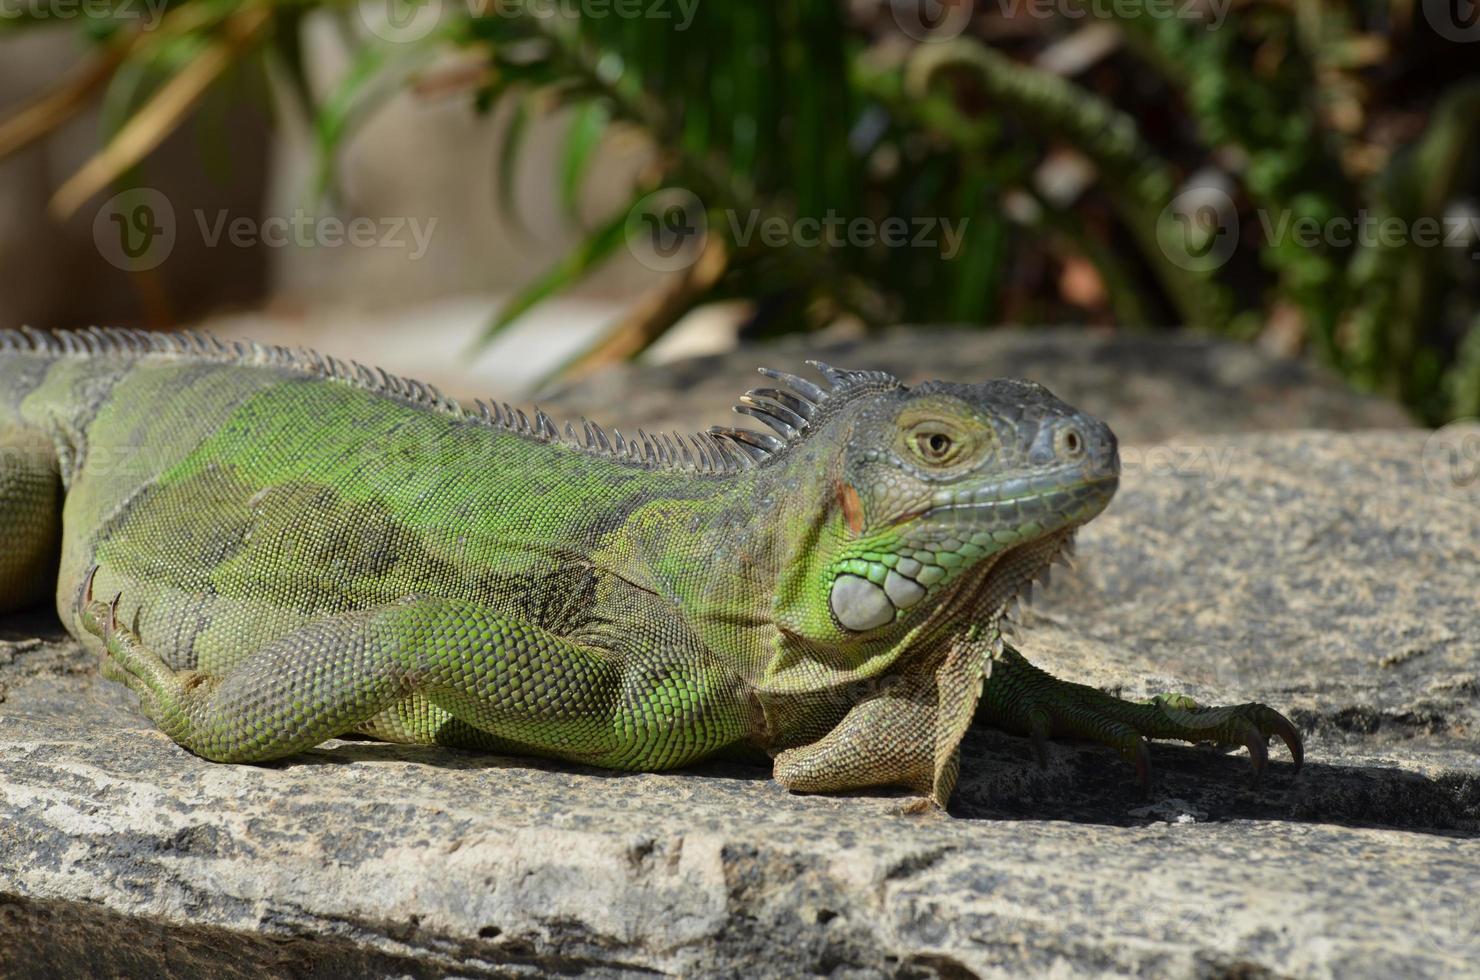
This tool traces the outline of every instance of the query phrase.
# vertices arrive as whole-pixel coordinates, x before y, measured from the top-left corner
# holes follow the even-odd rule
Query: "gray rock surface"
[[[1110,750],[1057,742],[1040,770],[1026,741],[986,730],[970,733],[951,815],[904,816],[895,793],[812,798],[783,793],[760,768],[713,764],[683,774],[616,774],[543,762],[345,740],[266,767],[212,765],[188,755],[155,731],[44,614],[0,620],[0,975],[247,976],[516,976],[531,975],[840,976],[1456,977],[1480,973],[1480,622],[1480,500],[1424,473],[1426,431],[1237,433],[1127,449],[1122,493],[1082,535],[1078,567],[1040,598],[1019,637],[1024,653],[1049,670],[1134,697],[1172,688],[1214,701],[1261,699],[1284,709],[1307,734],[1307,768],[1294,776],[1281,749],[1262,785],[1251,787],[1245,754],[1158,744],[1149,800]],[[1360,426],[1362,406],[1325,422]]]

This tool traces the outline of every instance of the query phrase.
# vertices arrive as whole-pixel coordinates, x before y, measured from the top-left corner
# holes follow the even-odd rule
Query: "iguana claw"
[[[1136,772],[1137,782],[1144,796],[1150,796],[1152,781],[1152,767],[1148,742],[1143,738],[1138,738],[1134,750],[1135,757],[1134,762]]]
[[[1251,721],[1246,727],[1243,742],[1249,753],[1254,775],[1253,781],[1256,786],[1268,765],[1268,756],[1267,739]]]
[[[1270,734],[1279,736],[1288,749],[1292,757],[1294,771],[1298,772],[1303,764],[1303,740],[1297,728],[1282,714],[1272,709],[1266,709],[1269,715],[1268,721],[1272,730]],[[1265,735],[1266,743],[1269,736]]]
[[[1278,735],[1290,751],[1296,772],[1304,761],[1301,734],[1287,718],[1263,704],[1253,703],[1221,707],[1202,706],[1189,696],[1161,695],[1144,702],[1129,702],[1087,686],[1060,681],[1027,663],[1016,650],[1009,647],[984,689],[982,721],[1032,736],[1040,761],[1044,756],[1043,743],[1050,735],[1084,738],[1113,746],[1135,769],[1137,783],[1148,793],[1153,775],[1147,739],[1169,739],[1246,747],[1249,753],[1256,784],[1269,767],[1268,739]]]

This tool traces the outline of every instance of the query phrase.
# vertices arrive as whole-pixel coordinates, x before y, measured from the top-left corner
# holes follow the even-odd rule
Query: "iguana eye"
[[[927,425],[918,428],[912,435],[911,445],[917,455],[925,461],[934,465],[942,465],[948,463],[958,455],[961,444],[951,434],[938,427]]]

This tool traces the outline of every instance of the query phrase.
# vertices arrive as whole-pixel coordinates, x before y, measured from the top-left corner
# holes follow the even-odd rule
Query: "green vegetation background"
[[[87,90],[103,89],[107,128],[97,159],[62,192],[77,197],[128,181],[137,164],[207,94],[268,70],[284,73],[315,120],[325,194],[335,152],[385,97],[407,83],[461,89],[482,109],[513,102],[496,170],[503,194],[530,117],[562,109],[569,126],[558,179],[571,219],[598,146],[617,129],[651,142],[656,157],[624,208],[585,232],[580,246],[515,298],[487,328],[490,337],[648,232],[691,254],[663,287],[566,368],[569,374],[640,352],[696,305],[737,296],[754,302],[745,334],[756,337],[814,329],[846,316],[872,327],[902,322],[1111,324],[1130,331],[1208,331],[1315,356],[1358,387],[1396,397],[1431,424],[1480,412],[1480,247],[1471,236],[1480,219],[1480,25],[1461,22],[1462,5],[1412,0],[1180,0],[1170,3],[927,0],[744,2],[646,0],[617,15],[614,1],[447,3],[430,30],[408,41],[377,36],[349,7],[326,0],[173,0],[153,29],[140,30],[136,0],[97,0],[104,15],[87,18],[98,58],[20,119],[0,124],[0,155],[42,132]],[[964,233],[957,251],[853,239],[817,248],[744,230],[828,218],[949,222]],[[342,19],[355,59],[327,99],[311,95],[301,43],[303,18],[322,12]],[[46,23],[44,4],[0,23],[0,31]],[[1449,244],[1413,241],[1424,220],[1448,231]]]

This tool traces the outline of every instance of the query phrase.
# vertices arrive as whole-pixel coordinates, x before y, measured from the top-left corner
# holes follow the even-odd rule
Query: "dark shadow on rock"
[[[1050,746],[1048,767],[1037,766],[1030,740],[987,729],[974,729],[963,744],[962,779],[950,809],[954,816],[969,819],[1045,819],[1127,826],[1174,822],[1183,814],[1195,821],[1275,820],[1408,830],[1449,836],[1480,837],[1480,772],[1449,772],[1433,778],[1406,768],[1352,764],[1307,753],[1305,764],[1297,774],[1283,752],[1272,748],[1270,766],[1256,785],[1247,754],[1162,742],[1152,743],[1153,778],[1149,795],[1136,784],[1133,767],[1111,749],[1085,743],[1055,741]]]
[[[1133,768],[1112,750],[1088,743],[1057,741],[1050,744],[1048,768],[1039,768],[1028,739],[986,729],[975,729],[963,744],[962,777],[949,812],[960,819],[1068,821],[1126,827],[1183,821],[1273,820],[1408,830],[1445,836],[1480,837],[1480,773],[1447,773],[1435,779],[1405,768],[1351,764],[1311,757],[1297,774],[1280,750],[1272,750],[1271,765],[1256,785],[1246,754],[1163,742],[1153,744],[1153,782],[1149,796],[1136,785]],[[737,790],[770,781],[770,766],[737,760],[713,761],[685,769],[660,774],[616,771],[551,759],[495,755],[468,750],[355,740],[317,749],[266,765],[273,768],[395,761],[457,771],[492,770],[532,770],[614,780],[643,778],[731,780]],[[843,795],[907,800],[908,792],[883,789]]]
[[[606,779],[649,777],[656,775],[669,775],[679,778],[688,775],[740,781],[764,782],[770,779],[770,766],[741,760],[713,760],[683,769],[662,773],[606,769],[548,757],[503,755],[460,748],[392,743],[356,738],[343,740],[340,744],[312,749],[291,757],[262,764],[266,767],[287,769],[297,766],[331,766],[357,763],[394,761],[420,764],[443,769],[461,771],[511,769],[548,771]]]

